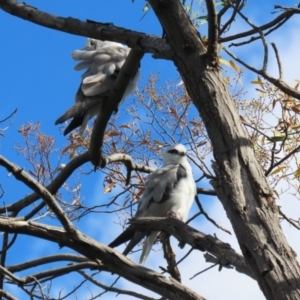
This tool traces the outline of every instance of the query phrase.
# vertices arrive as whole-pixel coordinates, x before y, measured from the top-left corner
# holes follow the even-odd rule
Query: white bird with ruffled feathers
[[[80,126],[80,133],[82,134],[89,120],[93,117],[99,114],[112,88],[120,70],[124,63],[130,51],[128,47],[118,43],[107,41],[102,41],[88,38],[85,47],[80,50],[76,50],[72,52],[73,59],[80,62],[73,68],[78,71],[88,69],[81,75],[82,80],[75,97],[75,105],[69,109],[60,117],[56,120],[55,125],[60,124],[69,119],[72,119],[64,132],[65,135]],[[135,90],[140,74],[139,69],[131,80],[125,91],[122,99],[120,103]]]

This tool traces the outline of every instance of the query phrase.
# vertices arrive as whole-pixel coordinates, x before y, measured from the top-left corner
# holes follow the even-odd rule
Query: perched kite
[[[140,200],[135,217],[164,217],[170,214],[174,214],[183,221],[187,220],[188,214],[196,194],[196,186],[193,177],[191,167],[186,157],[186,148],[181,144],[170,146],[163,156],[163,167],[157,170],[148,177],[146,183],[144,192]],[[143,237],[147,236],[140,259],[140,263],[144,264],[155,241],[158,232],[140,232],[132,230],[130,226],[108,246],[115,247],[127,241],[130,241],[122,254],[126,255],[141,241]]]
[[[71,53],[74,60],[81,61],[73,68],[78,71],[86,69],[82,76],[82,80],[75,97],[75,104],[60,117],[56,120],[55,125],[60,124],[71,118],[73,118],[63,133],[65,135],[81,125],[80,132],[81,134],[84,130],[88,121],[93,117],[99,114],[102,108],[104,103],[108,96],[111,88],[112,88],[120,70],[124,63],[130,51],[128,47],[118,43],[107,41],[102,41],[88,38],[85,47],[81,50],[77,50]],[[131,80],[125,91],[121,102],[135,90],[140,73],[139,69]]]

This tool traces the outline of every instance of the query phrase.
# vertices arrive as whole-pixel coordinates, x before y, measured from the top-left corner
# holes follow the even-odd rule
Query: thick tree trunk
[[[255,275],[262,290],[267,299],[300,299],[300,269],[294,252],[288,244],[280,226],[278,215],[278,209],[273,197],[272,192],[260,166],[257,162],[249,140],[240,121],[235,105],[229,94],[227,87],[217,67],[217,59],[210,47],[208,53],[201,40],[198,33],[192,25],[178,0],[149,0],[165,31],[174,55],[174,61],[184,81],[188,91],[204,122],[213,146],[213,151],[216,162],[215,167],[217,179],[212,182],[231,222],[246,260]],[[210,28],[211,37],[214,33],[212,28]]]

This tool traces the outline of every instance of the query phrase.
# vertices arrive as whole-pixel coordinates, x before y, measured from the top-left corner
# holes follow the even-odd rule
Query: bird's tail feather
[[[146,261],[154,243],[158,232],[154,231],[156,232],[151,232],[149,236],[147,238],[144,245],[142,253],[140,259],[140,264],[145,264]]]
[[[85,127],[83,126],[82,126],[84,122],[84,115],[82,114],[80,115],[78,115],[73,118],[64,131],[64,135],[66,135],[75,129],[81,126],[80,134],[81,132],[81,135]]]
[[[123,252],[123,254],[126,256],[146,235],[146,234],[147,233],[143,232],[136,231],[133,236],[129,243],[128,244]]]
[[[129,226],[126,230],[121,233],[117,238],[108,245],[109,247],[114,248],[124,243],[133,238],[135,231]]]

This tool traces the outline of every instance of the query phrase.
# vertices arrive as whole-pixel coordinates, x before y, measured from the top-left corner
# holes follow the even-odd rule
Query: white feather
[[[183,221],[187,220],[188,214],[196,194],[196,186],[193,177],[191,167],[185,155],[186,153],[186,149],[181,143],[168,148],[166,152],[163,156],[163,167],[148,176],[145,186],[145,190],[140,200],[135,217],[164,217],[169,215],[169,213],[175,213],[177,217]],[[150,232],[145,241],[140,259],[140,263],[145,263],[157,235],[157,232]],[[148,235],[137,231],[133,235],[131,242],[127,246],[123,253],[126,255],[132,250],[135,245],[139,243],[143,236]],[[130,226],[118,237],[110,244],[111,247],[115,247],[128,240],[130,230]]]

